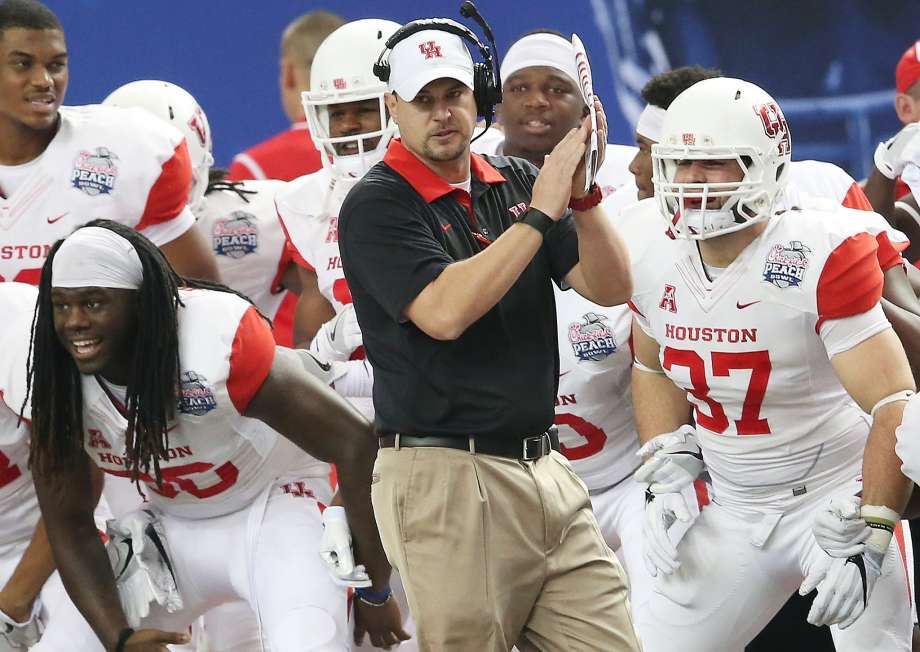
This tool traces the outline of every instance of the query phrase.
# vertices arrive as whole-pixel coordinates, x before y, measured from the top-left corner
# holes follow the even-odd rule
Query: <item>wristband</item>
[[[543,235],[553,226],[554,222],[548,215],[537,209],[530,207],[523,215],[519,222],[527,225],[535,229]]]
[[[117,642],[113,652],[124,652],[124,648],[129,638],[135,633],[135,629],[128,627],[121,630],[119,634]]]
[[[589,210],[595,207],[601,203],[603,196],[600,187],[594,182],[590,188],[588,194],[579,198],[571,197],[569,204],[569,208],[575,211],[581,212]]]
[[[367,588],[359,588],[355,589],[355,594],[358,600],[369,606],[376,607],[383,606],[390,598],[392,593],[391,589],[388,585],[383,591],[375,592]]]

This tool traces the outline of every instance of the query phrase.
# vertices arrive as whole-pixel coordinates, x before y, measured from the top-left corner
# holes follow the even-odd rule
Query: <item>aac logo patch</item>
[[[217,220],[212,228],[212,244],[215,255],[226,256],[236,259],[242,258],[257,251],[259,244],[259,231],[255,216],[243,211],[233,211],[228,218]]]
[[[617,346],[613,331],[605,322],[608,321],[608,317],[592,312],[583,315],[582,320],[569,324],[568,331],[568,338],[573,349],[573,353],[578,357],[579,361],[599,361],[603,360],[617,351]]]
[[[180,381],[178,403],[178,408],[181,413],[197,416],[203,416],[218,406],[213,392],[204,376],[193,371],[183,371],[180,376]]]
[[[81,150],[75,159],[71,177],[72,186],[92,197],[103,194],[110,194],[114,187],[119,172],[115,162],[119,157],[104,147],[98,147],[91,151]]]
[[[665,284],[662,298],[659,304],[660,309],[670,311],[668,312],[677,313],[676,296],[676,290],[675,286],[669,284]]]
[[[766,258],[763,274],[764,281],[768,282],[781,289],[799,286],[804,278],[809,262],[807,255],[812,251],[800,241],[792,241],[786,246],[779,244],[773,245]]]

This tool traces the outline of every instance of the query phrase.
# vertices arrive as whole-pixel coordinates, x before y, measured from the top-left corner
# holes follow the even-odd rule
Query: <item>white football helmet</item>
[[[769,218],[776,200],[784,187],[791,156],[791,136],[784,116],[776,101],[758,86],[742,80],[730,78],[714,78],[698,82],[680,94],[666,111],[660,143],[652,145],[653,177],[656,197],[662,214],[676,237],[692,239],[706,239],[742,229]],[[679,161],[734,159],[741,168],[744,177],[738,182],[708,183],[676,183],[675,178]],[[723,206],[707,210],[707,200],[724,198]],[[703,207],[686,208],[685,200],[689,198]]]
[[[135,107],[144,109],[155,116],[179,129],[186,141],[193,170],[193,182],[188,201],[188,205],[195,214],[200,210],[208,183],[209,168],[214,164],[212,137],[207,117],[195,98],[183,88],[169,82],[156,80],[139,80],[121,86],[104,99],[102,104],[127,108]]]
[[[347,23],[330,34],[316,51],[311,68],[311,90],[301,94],[312,140],[321,151],[323,164],[336,174],[359,177],[381,160],[397,128],[388,115],[383,98],[388,86],[374,75],[373,67],[387,40],[401,25],[392,21],[376,19],[364,19]],[[360,134],[336,137],[331,136],[329,126],[329,109],[331,105],[361,101],[376,98],[379,108],[381,129]],[[342,155],[336,153],[335,144],[352,143],[358,145],[356,154]],[[368,141],[376,138],[380,139],[373,148],[368,149]]]

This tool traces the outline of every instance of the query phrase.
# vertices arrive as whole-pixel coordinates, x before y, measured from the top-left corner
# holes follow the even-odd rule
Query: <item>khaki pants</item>
[[[617,559],[602,540],[585,488],[562,455],[555,452],[532,463],[444,448],[380,449],[375,466],[371,494],[382,541],[391,564],[399,571],[417,627],[418,648],[424,652],[507,652],[522,637],[542,652],[614,652],[639,650],[628,611],[626,580]]]

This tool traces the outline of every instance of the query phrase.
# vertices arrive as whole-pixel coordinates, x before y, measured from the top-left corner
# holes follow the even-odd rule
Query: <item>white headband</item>
[[[543,66],[554,68],[570,78],[577,88],[581,88],[579,77],[575,61],[575,52],[571,42],[560,36],[548,33],[539,33],[529,35],[520,39],[510,47],[501,63],[500,72],[502,85],[514,74],[524,68]]]
[[[54,256],[52,267],[52,287],[70,288],[97,287],[135,290],[140,288],[143,281],[143,269],[137,252],[128,240],[108,229],[100,227],[83,227],[67,237]]]
[[[639,117],[636,128],[636,133],[656,143],[661,142],[663,124],[666,113],[665,110],[653,105],[648,104],[642,112]]]

